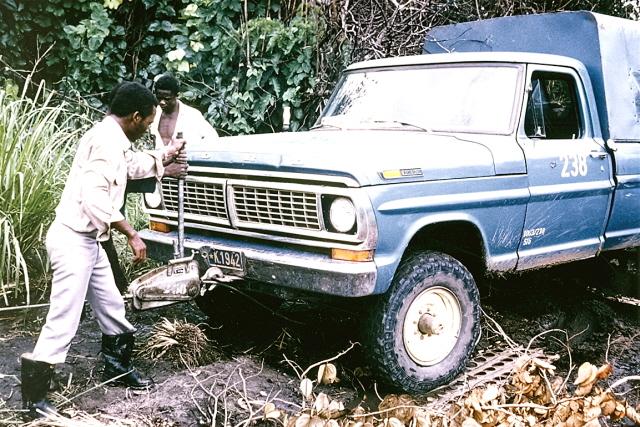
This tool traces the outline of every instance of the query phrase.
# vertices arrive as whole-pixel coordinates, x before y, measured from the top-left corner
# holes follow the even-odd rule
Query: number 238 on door
[[[583,154],[565,154],[560,156],[560,160],[563,165],[561,173],[561,177],[565,178],[581,176],[586,176],[588,172],[587,156]]]

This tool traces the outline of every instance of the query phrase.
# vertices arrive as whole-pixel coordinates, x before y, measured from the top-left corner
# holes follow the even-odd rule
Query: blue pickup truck
[[[353,64],[346,69],[315,126],[308,131],[222,138],[216,146],[191,145],[184,203],[185,247],[200,265],[198,275],[206,275],[198,286],[178,286],[167,290],[131,288],[138,309],[190,298],[206,299],[210,285],[218,280],[246,290],[291,298],[322,296],[369,299],[363,343],[368,346],[371,362],[382,380],[408,391],[426,391],[449,381],[461,372],[480,335],[479,294],[475,279],[487,274],[517,272],[594,257],[604,251],[640,246],[640,31],[640,23],[583,11],[500,18],[433,28],[427,33],[423,55],[375,60]],[[154,259],[171,260],[178,221],[177,182],[167,178],[161,185],[162,199],[147,199],[150,228],[140,233]]]

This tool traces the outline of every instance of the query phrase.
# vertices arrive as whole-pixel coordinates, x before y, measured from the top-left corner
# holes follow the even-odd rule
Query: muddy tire
[[[378,299],[371,312],[365,336],[372,366],[382,380],[392,386],[410,392],[424,392],[451,381],[463,370],[472,352],[480,334],[480,315],[479,294],[474,280],[469,272],[460,262],[448,255],[436,252],[423,251],[412,254],[401,263],[390,289]]]

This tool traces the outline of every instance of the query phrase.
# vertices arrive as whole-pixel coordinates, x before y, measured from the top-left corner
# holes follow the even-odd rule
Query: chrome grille
[[[184,187],[184,210],[185,214],[199,215],[211,218],[228,220],[224,197],[224,189],[222,183],[216,183],[192,181],[186,180]],[[177,212],[178,208],[178,181],[174,179],[162,179],[162,191],[165,208],[170,211]]]
[[[318,213],[318,200],[315,192],[309,192],[284,189],[255,187],[243,185],[233,185],[234,209],[239,221],[245,223],[292,227],[311,230],[321,230],[321,225]]]

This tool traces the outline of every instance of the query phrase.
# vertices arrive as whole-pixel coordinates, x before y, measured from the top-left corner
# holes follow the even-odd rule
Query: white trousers
[[[116,286],[106,253],[94,236],[76,232],[66,226],[54,221],[47,234],[46,245],[53,272],[50,305],[45,324],[42,329],[32,355],[33,359],[53,364],[64,363],[71,343],[77,331],[84,304],[85,298],[89,301],[102,332],[108,335],[115,335],[136,330],[126,319],[124,301]]]

